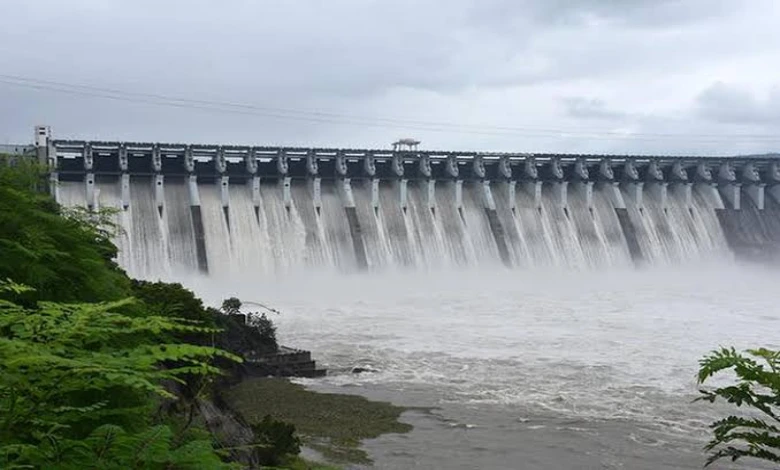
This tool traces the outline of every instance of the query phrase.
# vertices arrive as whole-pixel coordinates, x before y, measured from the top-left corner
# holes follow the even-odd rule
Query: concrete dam
[[[780,236],[780,158],[635,156],[458,152],[454,151],[295,148],[56,140],[45,137],[37,142],[38,158],[48,162],[55,199],[67,206],[115,209],[119,262],[133,277],[152,278],[195,272],[219,275],[272,275],[297,269],[328,268],[350,271],[406,267],[428,269],[475,265],[538,266],[585,268],[639,264],[679,263],[691,260],[743,256],[764,257],[775,254]]]

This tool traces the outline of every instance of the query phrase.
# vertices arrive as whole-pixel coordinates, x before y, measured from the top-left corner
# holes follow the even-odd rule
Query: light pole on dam
[[[147,179],[161,218],[165,209],[165,187],[168,180],[183,181],[189,194],[200,270],[208,271],[200,207],[199,185],[216,184],[228,231],[232,223],[227,210],[231,203],[231,191],[248,191],[257,217],[263,202],[260,193],[261,184],[277,183],[281,188],[282,202],[288,212],[293,205],[291,182],[305,180],[317,215],[321,215],[323,179],[335,185],[349,224],[355,258],[360,267],[366,267],[368,258],[352,188],[355,180],[366,184],[374,214],[379,218],[381,205],[390,203],[380,197],[380,185],[391,185],[395,194],[393,203],[404,213],[409,206],[409,184],[420,189],[425,206],[434,218],[444,199],[463,217],[463,186],[472,188],[485,212],[501,261],[512,264],[507,232],[513,230],[496,211],[516,217],[519,195],[532,202],[537,211],[543,211],[542,193],[550,195],[554,210],[559,210],[569,219],[572,198],[577,198],[577,207],[585,207],[594,215],[594,187],[607,197],[617,213],[632,257],[639,261],[643,255],[632,235],[631,219],[624,214],[628,207],[643,211],[649,196],[666,211],[673,201],[692,210],[694,203],[694,187],[718,202],[715,207],[732,213],[748,205],[759,214],[780,204],[780,157],[742,157],[598,155],[543,153],[508,153],[419,150],[416,145],[404,147],[398,143],[391,149],[314,148],[138,142],[113,142],[52,139],[48,128],[36,127],[37,158],[49,165],[54,196],[59,199],[56,188],[59,181],[83,183],[87,206],[96,207],[95,181],[119,181],[121,205],[126,209],[132,204],[130,179]],[[437,188],[448,193],[437,201]],[[724,223],[727,232],[734,228]]]

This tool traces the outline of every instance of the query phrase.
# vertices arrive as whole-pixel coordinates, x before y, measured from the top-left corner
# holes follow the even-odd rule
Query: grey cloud
[[[184,80],[204,84],[208,90],[230,82],[236,93],[260,97],[267,94],[366,96],[397,87],[419,88],[449,94],[470,87],[520,85],[607,73],[611,70],[638,65],[639,60],[659,60],[658,51],[637,37],[619,38],[605,34],[580,43],[571,40],[582,24],[557,32],[549,29],[549,19],[590,17],[647,18],[646,10],[670,10],[684,17],[676,0],[662,0],[655,9],[646,1],[602,1],[566,2],[562,1],[452,0],[445,9],[436,1],[357,2],[344,0],[306,3],[303,9],[300,2],[236,1],[227,8],[209,0],[155,2],[140,0],[134,2],[84,0],[67,3],[32,2],[20,8],[7,27],[16,37],[9,44],[35,37],[33,50],[50,51],[44,56],[66,58],[78,69],[95,75],[112,69],[112,80],[125,75],[127,80],[180,88]],[[700,0],[691,0],[689,10],[698,14],[713,9],[696,7]],[[502,21],[515,21],[516,27],[506,29],[496,28]],[[626,58],[621,52],[632,46],[637,51]],[[24,21],[24,17],[37,17],[34,26]],[[583,54],[582,47],[592,48]]]
[[[780,123],[780,88],[775,87],[764,97],[759,98],[749,91],[735,86],[718,82],[704,90],[696,99],[695,106],[697,114],[704,119],[724,123],[770,125]]]
[[[0,31],[0,72],[72,83],[189,98],[363,116],[506,127],[534,124],[549,128],[564,128],[586,118],[603,127],[623,115],[617,110],[628,107],[613,96],[636,96],[632,109],[654,101],[644,89],[673,73],[681,79],[750,55],[769,54],[763,70],[745,71],[743,77],[776,73],[777,11],[774,0],[729,3],[723,0],[400,0],[258,1],[176,0],[88,0],[54,1],[2,0],[4,23]],[[159,107],[15,88],[0,84],[0,139],[27,139],[33,123],[51,123],[61,133],[86,137],[194,140],[230,139],[244,142],[346,144],[388,142],[407,130],[302,120],[298,121]],[[417,132],[429,145],[498,148],[612,148],[609,141],[548,137],[525,140],[519,136]],[[690,92],[678,98],[680,108],[689,106]],[[589,97],[610,96],[610,106]],[[639,147],[646,144],[625,140],[618,144]],[[560,96],[582,97],[561,103]],[[697,117],[696,129],[708,122]]]
[[[738,2],[727,0],[482,0],[473,7],[474,21],[493,28],[497,23],[505,26],[522,24],[524,19],[533,24],[568,26],[585,25],[603,26],[605,22],[622,25],[640,27],[672,27],[687,23],[704,21],[713,17],[725,15],[741,8]]]
[[[569,116],[578,119],[615,120],[627,117],[626,113],[610,109],[603,100],[596,98],[574,97],[567,97],[562,100],[565,112]]]

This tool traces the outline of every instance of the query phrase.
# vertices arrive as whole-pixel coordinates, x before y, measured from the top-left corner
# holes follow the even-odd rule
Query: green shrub
[[[241,313],[242,302],[236,298],[228,298],[223,302],[221,311],[212,310],[217,326],[223,331],[216,338],[216,346],[243,356],[254,354],[266,354],[278,352],[278,345],[276,337],[276,329],[272,322],[266,315],[253,312]]]
[[[196,321],[205,326],[214,326],[215,322],[212,313],[205,308],[202,301],[190,290],[177,283],[154,282],[139,280],[132,280],[131,289],[132,295],[141,301],[148,309],[161,316],[169,316]]]
[[[730,349],[723,348],[710,354],[701,360],[698,381],[703,384],[713,376],[729,369],[736,374],[736,384],[701,391],[702,395],[698,400],[713,402],[720,399],[739,407],[744,406],[752,416],[740,416],[732,415],[711,424],[714,435],[705,448],[710,453],[706,465],[726,457],[733,461],[747,457],[776,463],[780,463],[780,383],[780,352],[766,349],[748,350],[745,355]]]
[[[12,278],[17,282],[35,288],[27,294],[41,300],[72,301],[93,301],[116,300],[129,295],[129,281],[124,273],[114,262],[117,252],[104,225],[106,219],[98,213],[89,218],[79,211],[71,211],[66,214],[49,196],[0,184],[0,275],[0,279]],[[0,182],[7,170],[0,166]]]
[[[262,465],[269,466],[278,466],[289,457],[296,456],[300,453],[300,448],[301,442],[295,433],[295,426],[285,422],[273,419],[270,415],[266,415],[261,421],[251,426],[255,436],[255,442],[258,447],[257,451]]]
[[[150,464],[207,452],[203,442],[185,442],[163,423],[156,422],[152,412],[159,399],[177,399],[165,384],[183,383],[183,377],[194,375],[213,376],[221,372],[209,363],[216,357],[239,361],[238,357],[214,348],[182,343],[167,343],[160,340],[173,333],[202,332],[208,329],[175,318],[155,316],[130,317],[117,312],[132,300],[92,304],[69,304],[41,302],[33,307],[20,305],[11,300],[0,300],[0,408],[0,468],[12,468],[27,465],[44,468],[91,468],[80,466],[83,462],[96,458],[92,451],[118,462],[116,469],[129,459],[149,459]],[[0,290],[8,298],[24,294],[30,289],[3,280]],[[109,446],[104,454],[94,449],[98,440]],[[167,468],[138,464],[134,468]],[[110,436],[118,442],[105,443]],[[154,453],[146,446],[154,446]]]

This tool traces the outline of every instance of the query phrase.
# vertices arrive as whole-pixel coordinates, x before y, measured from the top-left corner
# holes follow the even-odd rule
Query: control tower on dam
[[[303,267],[322,266],[343,269],[373,269],[385,266],[437,267],[494,264],[516,267],[541,265],[591,267],[637,263],[674,263],[694,259],[739,255],[767,257],[780,247],[780,158],[744,157],[601,155],[440,151],[398,146],[386,149],[310,148],[143,142],[119,142],[56,140],[43,133],[36,140],[39,158],[49,163],[53,194],[61,204],[116,208],[123,235],[119,235],[120,263],[137,276],[163,276],[182,269],[214,274],[271,273]]]

